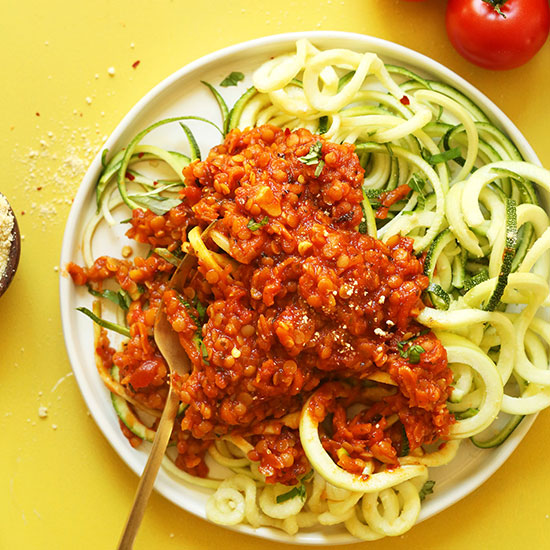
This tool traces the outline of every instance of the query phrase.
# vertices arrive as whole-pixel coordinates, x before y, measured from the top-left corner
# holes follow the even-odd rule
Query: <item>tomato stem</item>
[[[481,0],[484,2],[492,6],[494,10],[495,11],[504,18],[506,18],[506,15],[502,12],[501,7],[503,5],[508,1],[506,0]]]

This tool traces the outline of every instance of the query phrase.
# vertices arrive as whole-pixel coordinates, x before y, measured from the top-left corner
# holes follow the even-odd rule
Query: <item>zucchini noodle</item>
[[[324,444],[321,423],[312,410],[313,392],[298,412],[261,425],[257,433],[279,433],[282,426],[299,430],[300,441],[312,468],[294,487],[267,483],[249,454],[255,449],[248,434],[226,434],[208,448],[209,460],[224,470],[223,479],[204,478],[184,472],[166,455],[163,463],[170,476],[213,490],[205,509],[209,520],[224,525],[270,526],[293,534],[302,528],[341,525],[361,541],[401,535],[417,522],[429,469],[450,463],[468,437],[481,448],[502,444],[523,418],[550,406],[550,324],[542,314],[549,303],[550,251],[549,216],[538,200],[550,192],[550,171],[524,161],[514,143],[491,123],[483,111],[460,92],[443,83],[427,80],[403,68],[385,64],[377,55],[341,49],[320,50],[306,40],[298,40],[295,50],[266,61],[253,75],[253,84],[230,109],[210,84],[224,116],[222,128],[226,131],[270,124],[285,129],[307,128],[323,140],[352,144],[365,171],[363,185],[363,221],[358,229],[389,244],[398,235],[412,238],[415,255],[423,255],[424,274],[430,279],[424,308],[415,320],[435,333],[445,349],[455,382],[446,407],[455,417],[448,441],[405,451],[391,469],[372,459],[361,473],[351,473],[336,463]],[[189,129],[182,124],[190,144],[191,156],[140,143],[157,126],[201,117],[178,117],[160,121],[139,133],[125,149],[113,155],[104,167],[96,188],[97,211],[85,227],[81,246],[86,266],[93,265],[92,241],[100,223],[115,224],[113,212],[122,206],[165,214],[181,202],[178,193],[185,183],[182,170],[201,154]],[[181,250],[192,253],[217,276],[230,279],[237,266],[230,239],[213,224],[203,231],[197,225],[188,231]],[[137,437],[151,442],[155,432],[142,418],[160,414],[135,398],[120,381],[116,370],[109,371],[98,355],[95,362],[122,423]],[[368,402],[377,402],[394,394],[396,383],[387,372],[372,374],[361,396]],[[152,162],[164,168],[170,179],[157,180],[146,173]],[[177,264],[175,248],[160,252]],[[405,187],[406,192],[393,202],[384,200]],[[206,359],[208,355],[200,336],[197,345]],[[96,349],[103,332],[95,326]],[[94,313],[99,317],[102,309],[96,303]],[[210,250],[210,241],[222,251]]]

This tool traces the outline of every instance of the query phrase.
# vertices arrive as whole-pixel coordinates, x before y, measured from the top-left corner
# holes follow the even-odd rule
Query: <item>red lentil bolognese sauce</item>
[[[242,435],[253,447],[248,454],[268,481],[295,484],[310,468],[297,429],[297,418],[307,399],[315,392],[309,406],[321,425],[323,446],[344,469],[360,474],[369,459],[396,466],[398,456],[421,445],[447,439],[454,418],[445,407],[452,379],[444,348],[432,332],[427,332],[414,320],[423,307],[422,294],[429,282],[423,271],[423,260],[414,256],[412,239],[395,235],[385,243],[358,231],[363,215],[361,206],[363,171],[353,145],[332,143],[304,129],[291,132],[268,125],[244,131],[232,130],[221,145],[213,148],[205,161],[195,161],[184,169],[185,183],[181,204],[162,216],[143,210],[134,210],[129,237],[176,252],[193,226],[201,227],[215,263],[199,260],[197,268],[180,291],[166,288],[173,266],[155,255],[132,262],[100,258],[89,271],[71,264],[68,269],[76,283],[97,282],[113,276],[134,293],[128,315],[131,339],[120,351],[101,355],[119,366],[122,383],[140,400],[154,408],[161,408],[166,391],[167,368],[151,337],[156,310],[163,306],[193,365],[190,375],[177,381],[182,401],[188,405],[177,426],[178,467],[205,476],[204,454],[211,441],[224,434]],[[371,388],[370,378],[384,376],[387,384]]]

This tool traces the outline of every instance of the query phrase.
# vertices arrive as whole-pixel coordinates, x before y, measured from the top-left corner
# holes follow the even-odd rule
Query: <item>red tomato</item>
[[[550,9],[548,0],[448,0],[446,14],[446,25],[449,39],[458,52],[468,60],[484,68],[501,70],[515,68],[525,63],[534,56],[546,41],[550,28]]]

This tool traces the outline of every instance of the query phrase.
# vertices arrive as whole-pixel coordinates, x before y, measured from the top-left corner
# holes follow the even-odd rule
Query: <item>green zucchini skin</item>
[[[479,436],[474,436],[470,438],[471,442],[477,447],[483,449],[487,449],[494,448],[503,444],[519,425],[525,417],[525,415],[514,415],[509,420],[502,430],[501,430],[495,435],[489,439],[485,440],[480,439]]]

